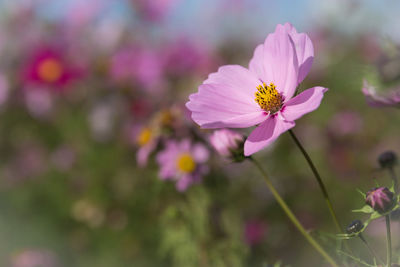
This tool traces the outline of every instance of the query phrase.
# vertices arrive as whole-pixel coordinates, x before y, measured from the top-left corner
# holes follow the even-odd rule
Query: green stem
[[[306,152],[304,148],[299,141],[292,130],[289,130],[289,132],[294,141],[301,151],[310,167],[316,179],[325,199],[329,210],[331,215],[333,219],[338,232],[342,233],[342,229],[341,228],[329,197],[328,193],[324,184],[316,168],[307,152]]]
[[[384,264],[383,260],[379,257],[368,243],[361,233],[360,232],[359,237],[363,242],[368,249],[373,258],[377,259],[383,264]]]
[[[279,204],[291,221],[295,226],[308,241],[321,255],[330,265],[334,267],[339,267],[335,262],[328,254],[311,236],[304,228],[287,205],[273,185],[270,180],[267,174],[260,165],[257,161],[250,157],[249,159],[252,161],[262,174],[266,183],[266,184],[273,195]]]
[[[390,214],[389,214],[385,216],[386,220],[387,239],[387,266],[390,267],[391,267],[392,259],[392,252],[391,237],[390,220]]]

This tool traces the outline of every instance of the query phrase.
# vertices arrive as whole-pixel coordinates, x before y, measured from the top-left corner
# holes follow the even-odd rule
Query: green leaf
[[[366,205],[364,206],[360,209],[354,210],[352,210],[352,212],[356,212],[365,213],[369,214],[375,212],[372,207],[368,206],[370,205]]]
[[[356,191],[357,191],[362,195],[364,199],[366,198],[366,194],[364,192],[357,188]]]

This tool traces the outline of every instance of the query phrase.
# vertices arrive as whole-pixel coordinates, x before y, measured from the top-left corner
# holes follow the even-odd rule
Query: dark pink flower
[[[71,81],[79,76],[79,71],[68,63],[62,51],[48,47],[42,47],[34,52],[30,59],[26,64],[23,70],[23,76],[25,83],[32,85],[39,86],[47,86],[54,87],[57,89],[61,89]]]
[[[164,180],[169,179],[176,181],[176,187],[178,191],[184,191],[192,184],[200,182],[202,177],[208,170],[207,166],[204,165],[209,156],[209,152],[204,145],[197,143],[193,144],[190,140],[187,139],[179,142],[171,140],[167,142],[165,149],[157,155],[157,161],[160,166],[160,173],[159,171],[160,178]]]
[[[193,94],[189,97],[190,101],[186,105],[192,113],[192,119],[203,128],[245,128],[258,125],[249,136],[245,142],[244,149],[244,154],[248,156],[271,144],[284,132],[295,126],[295,120],[316,109],[320,104],[324,93],[328,89],[321,87],[314,87],[307,90],[294,97],[298,84],[303,81],[311,67],[314,55],[312,42],[306,34],[297,32],[291,24],[282,25],[278,25],[275,32],[268,35],[264,44],[257,46],[249,65],[249,69],[236,65],[229,65],[220,67],[217,73],[210,74],[207,80],[200,85],[198,93]]]

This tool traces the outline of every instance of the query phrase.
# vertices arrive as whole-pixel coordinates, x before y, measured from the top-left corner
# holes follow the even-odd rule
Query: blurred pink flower
[[[143,167],[147,165],[148,158],[152,152],[156,149],[158,143],[159,135],[157,130],[153,127],[141,127],[141,129],[139,130],[135,136],[136,137],[135,139],[136,143],[139,147],[139,148],[136,155],[137,162],[140,167]]]
[[[26,84],[31,84],[37,86],[49,86],[53,88],[58,90],[62,90],[69,82],[79,76],[79,71],[68,63],[66,59],[63,51],[45,46],[43,46],[32,54],[30,58],[26,63],[23,69],[23,78]]]
[[[32,249],[34,250],[26,250],[14,256],[11,262],[11,266],[14,267],[54,267],[59,266],[55,256],[52,252],[45,250],[36,250]]]
[[[209,138],[209,140],[211,144],[219,154],[225,158],[232,158],[235,156],[235,152],[239,150],[243,144],[244,140],[244,136],[236,132],[232,131],[228,129],[222,129],[220,130],[216,130]],[[243,149],[241,152],[242,152],[243,155]]]
[[[157,155],[157,161],[160,166],[160,170],[159,174],[161,179],[164,180],[171,179],[176,181],[176,187],[178,191],[184,191],[191,185],[200,181],[202,177],[208,170],[207,166],[203,164],[208,160],[209,152],[204,145],[197,143],[193,144],[190,140],[186,139],[179,142],[171,140],[167,142],[165,149]]]
[[[211,51],[206,44],[193,41],[186,37],[182,37],[173,43],[167,46],[166,50],[166,66],[168,66],[167,71],[172,74],[177,75],[193,72],[198,72],[202,73],[210,69],[214,64],[215,60],[214,56]]]
[[[369,105],[373,107],[393,107],[400,108],[400,89],[398,88],[397,88],[393,90],[388,94],[384,96],[377,95],[375,87],[371,86],[365,79],[363,82],[363,86],[362,91],[365,97],[368,104]]]
[[[245,242],[249,245],[253,246],[258,244],[262,242],[267,229],[266,224],[258,220],[250,220],[245,223],[244,234]]]
[[[144,87],[149,91],[156,90],[158,91],[163,89],[162,84],[164,73],[163,74],[164,64],[164,60],[156,51],[137,47],[132,47],[119,50],[112,58],[110,71],[112,76],[116,81],[129,82],[136,82],[140,87]]]
[[[199,91],[189,97],[190,101],[186,105],[192,112],[192,119],[203,128],[244,128],[259,125],[249,136],[245,142],[244,149],[244,154],[248,156],[260,150],[275,141],[279,135],[295,126],[295,120],[316,109],[320,105],[323,95],[327,88],[315,87],[308,89],[298,95],[294,96],[298,84],[303,81],[311,67],[314,55],[312,42],[306,34],[297,32],[291,24],[287,23],[283,25],[278,25],[275,32],[268,35],[264,44],[257,46],[249,65],[249,69],[236,65],[229,65],[220,67],[217,73],[211,74],[205,82],[199,87]]]
[[[331,133],[335,135],[338,135],[343,136],[348,135],[355,134],[361,131],[363,124],[363,123],[362,119],[359,113],[351,111],[341,111],[343,112],[336,113],[330,121],[329,124],[329,128]]]
[[[54,101],[53,97],[49,91],[42,88],[37,88],[31,87],[33,88],[26,88],[24,91],[24,98],[26,106],[31,115],[37,118],[42,118],[48,116],[53,107],[53,103]]]
[[[159,0],[155,1],[143,0],[131,0],[134,6],[137,10],[139,15],[143,18],[149,21],[157,22],[162,20],[168,13],[171,9],[179,0]]]
[[[4,105],[7,100],[9,95],[9,91],[10,87],[9,88],[9,83],[6,76],[2,74],[0,74],[0,107]]]

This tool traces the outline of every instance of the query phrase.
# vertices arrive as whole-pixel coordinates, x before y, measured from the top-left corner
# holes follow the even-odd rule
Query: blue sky
[[[400,9],[400,1],[392,0],[381,1],[375,0],[304,0],[300,1],[284,0],[179,0],[178,4],[171,12],[166,22],[159,26],[158,31],[172,35],[179,35],[183,33],[194,35],[201,39],[212,40],[219,40],[229,36],[240,38],[252,38],[260,41],[279,23],[290,22],[301,31],[305,31],[317,25],[328,25],[351,35],[358,31],[367,30],[375,32],[379,35],[400,40],[400,31],[396,25],[400,25],[400,17],[397,13]],[[44,2],[37,11],[40,15],[49,19],[58,19],[63,17],[69,6],[78,1],[86,1],[89,5],[93,0],[0,0],[1,4],[10,5],[29,1],[38,2]],[[128,0],[104,0],[108,7],[104,13],[105,17],[121,20],[134,20],[135,14],[129,7]],[[232,2],[242,2],[242,7],[238,9],[232,8]],[[160,0],[147,0],[151,2]]]

